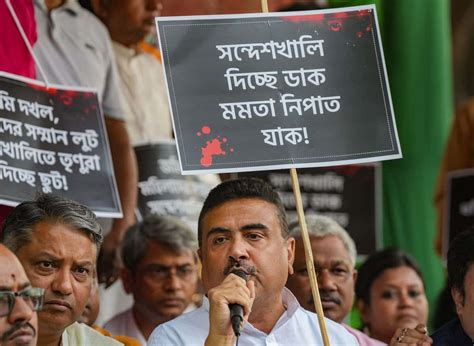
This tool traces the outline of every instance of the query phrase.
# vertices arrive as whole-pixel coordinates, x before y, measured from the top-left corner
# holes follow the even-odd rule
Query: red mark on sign
[[[213,156],[216,155],[224,155],[227,153],[222,149],[221,145],[221,141],[217,138],[214,139],[206,142],[206,146],[202,148],[201,149],[202,156],[200,161],[202,166],[207,167],[211,166],[213,161]]]
[[[201,158],[200,162],[202,166],[207,167],[211,166],[213,162],[213,156],[226,155],[226,151],[221,147],[226,144],[228,140],[225,136],[221,140],[221,136],[217,136],[217,137],[207,141],[205,146],[201,147]],[[200,131],[196,133],[197,136],[208,135],[211,133],[211,128],[208,126],[203,126]],[[231,149],[230,151],[232,152],[235,150]]]

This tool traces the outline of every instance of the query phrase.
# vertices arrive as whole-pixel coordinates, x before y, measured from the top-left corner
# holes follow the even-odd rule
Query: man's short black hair
[[[286,239],[289,235],[288,224],[284,207],[278,194],[269,183],[257,178],[250,178],[246,177],[239,179],[226,181],[211,190],[204,203],[199,216],[198,227],[198,239],[199,247],[202,247],[202,220],[209,211],[216,207],[233,200],[250,198],[259,199],[273,204],[276,208],[281,227],[282,236]]]
[[[474,263],[474,229],[463,232],[456,236],[454,240],[450,244],[447,257],[448,279],[450,288],[454,288],[458,290],[463,298],[464,299],[465,295],[464,280],[469,269]]]

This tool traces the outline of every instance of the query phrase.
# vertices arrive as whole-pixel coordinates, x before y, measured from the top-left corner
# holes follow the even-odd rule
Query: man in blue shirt
[[[448,251],[448,258],[447,262],[449,282],[451,288],[451,292],[455,305],[457,316],[455,319],[447,323],[437,330],[432,336],[435,345],[443,345],[470,346],[474,345],[474,244],[474,231],[471,230],[460,234],[453,240]]]

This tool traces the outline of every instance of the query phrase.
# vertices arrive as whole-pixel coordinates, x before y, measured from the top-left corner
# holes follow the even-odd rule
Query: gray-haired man
[[[357,276],[357,272],[354,268],[357,254],[354,242],[347,232],[335,221],[325,216],[307,215],[306,221],[309,234],[316,272],[318,277],[318,287],[325,316],[336,322],[341,323],[351,310],[354,297],[354,286]],[[315,311],[307,269],[303,242],[301,238],[299,225],[296,221],[289,225],[291,235],[296,239],[294,269],[294,274],[289,276],[286,286],[290,289],[304,308],[311,311]],[[356,337],[361,345],[381,345],[383,344],[348,326],[343,326]]]
[[[43,310],[38,313],[38,345],[121,345],[117,341],[102,335],[86,325],[76,323],[84,309],[91,289],[92,275],[95,269],[97,256],[103,236],[101,226],[97,223],[95,215],[87,207],[64,198],[52,195],[41,195],[35,200],[22,203],[15,208],[6,220],[3,230],[3,243],[16,254],[33,286],[45,289]]]
[[[197,240],[195,235],[185,224],[174,218],[161,216],[152,216],[133,226],[127,231],[122,244],[122,258],[125,267],[122,272],[122,279],[126,292],[133,294],[134,304],[132,308],[116,316],[103,326],[114,335],[125,335],[138,339],[143,346],[155,327],[182,314],[191,302],[193,295],[196,291],[198,279],[197,270]]]

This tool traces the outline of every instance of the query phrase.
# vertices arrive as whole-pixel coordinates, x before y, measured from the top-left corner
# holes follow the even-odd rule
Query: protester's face
[[[328,236],[321,238],[311,238],[311,245],[315,269],[317,274],[319,291],[325,316],[339,323],[340,323],[349,312],[353,304],[354,292],[354,283],[357,273],[353,268],[349,254],[340,238],[336,236]],[[287,286],[294,294],[303,308],[311,311],[315,311],[314,303],[311,292],[311,288],[306,264],[304,247],[302,239],[298,238],[296,242],[295,258],[294,267],[295,273],[288,278]]]
[[[464,330],[469,337],[474,341],[474,264],[471,264],[469,269],[466,274],[464,281],[464,287],[465,293],[464,297],[455,289],[452,290],[454,302],[456,307],[456,311],[461,321]]]
[[[406,266],[394,268],[385,270],[373,283],[370,290],[370,306],[361,305],[362,318],[365,324],[369,326],[372,337],[388,343],[394,334],[397,328],[413,328],[420,323],[426,324],[428,315],[428,307],[423,285],[422,281],[414,270]]]
[[[95,322],[99,313],[100,307],[100,291],[98,281],[96,276],[93,276],[92,284],[90,293],[89,298],[86,305],[84,310],[82,313],[79,321],[88,325],[92,326]]]
[[[17,254],[33,286],[43,288],[45,292],[44,305],[43,309],[39,314],[39,334],[46,335],[53,333],[61,333],[68,326],[78,320],[85,307],[91,288],[92,275],[96,262],[97,250],[95,245],[86,234],[69,226],[57,223],[41,222],[35,225],[31,241],[20,249]]]
[[[197,271],[197,261],[191,250],[185,250],[181,252],[172,251],[169,247],[155,241],[151,241],[147,246],[146,252],[144,257],[139,263],[135,273],[124,270],[124,281],[127,291],[132,292],[134,297],[134,311],[139,314],[144,318],[161,323],[168,321],[183,313],[187,306],[191,303],[193,295],[197,289],[198,276]]]
[[[127,46],[140,42],[145,36],[154,32],[155,26],[154,17],[159,16],[162,5],[160,0],[120,0],[110,1],[104,2],[103,11],[98,13],[108,28],[112,39]]]
[[[255,281],[256,295],[254,306],[258,306],[260,300],[279,295],[286,282],[288,274],[292,272],[292,268],[294,249],[294,238],[285,240],[282,235],[276,207],[271,203],[258,199],[238,199],[226,202],[210,210],[202,220],[202,245],[200,252],[202,263],[202,277],[203,285],[206,291],[220,284],[231,269],[239,262],[240,266],[249,273],[254,273],[248,278]]]
[[[16,297],[13,309],[9,315],[0,317],[0,345],[4,346],[17,345],[36,345],[37,337],[37,313],[20,297]],[[21,265],[17,258],[8,250],[0,245],[0,291],[18,292],[31,286]]]

